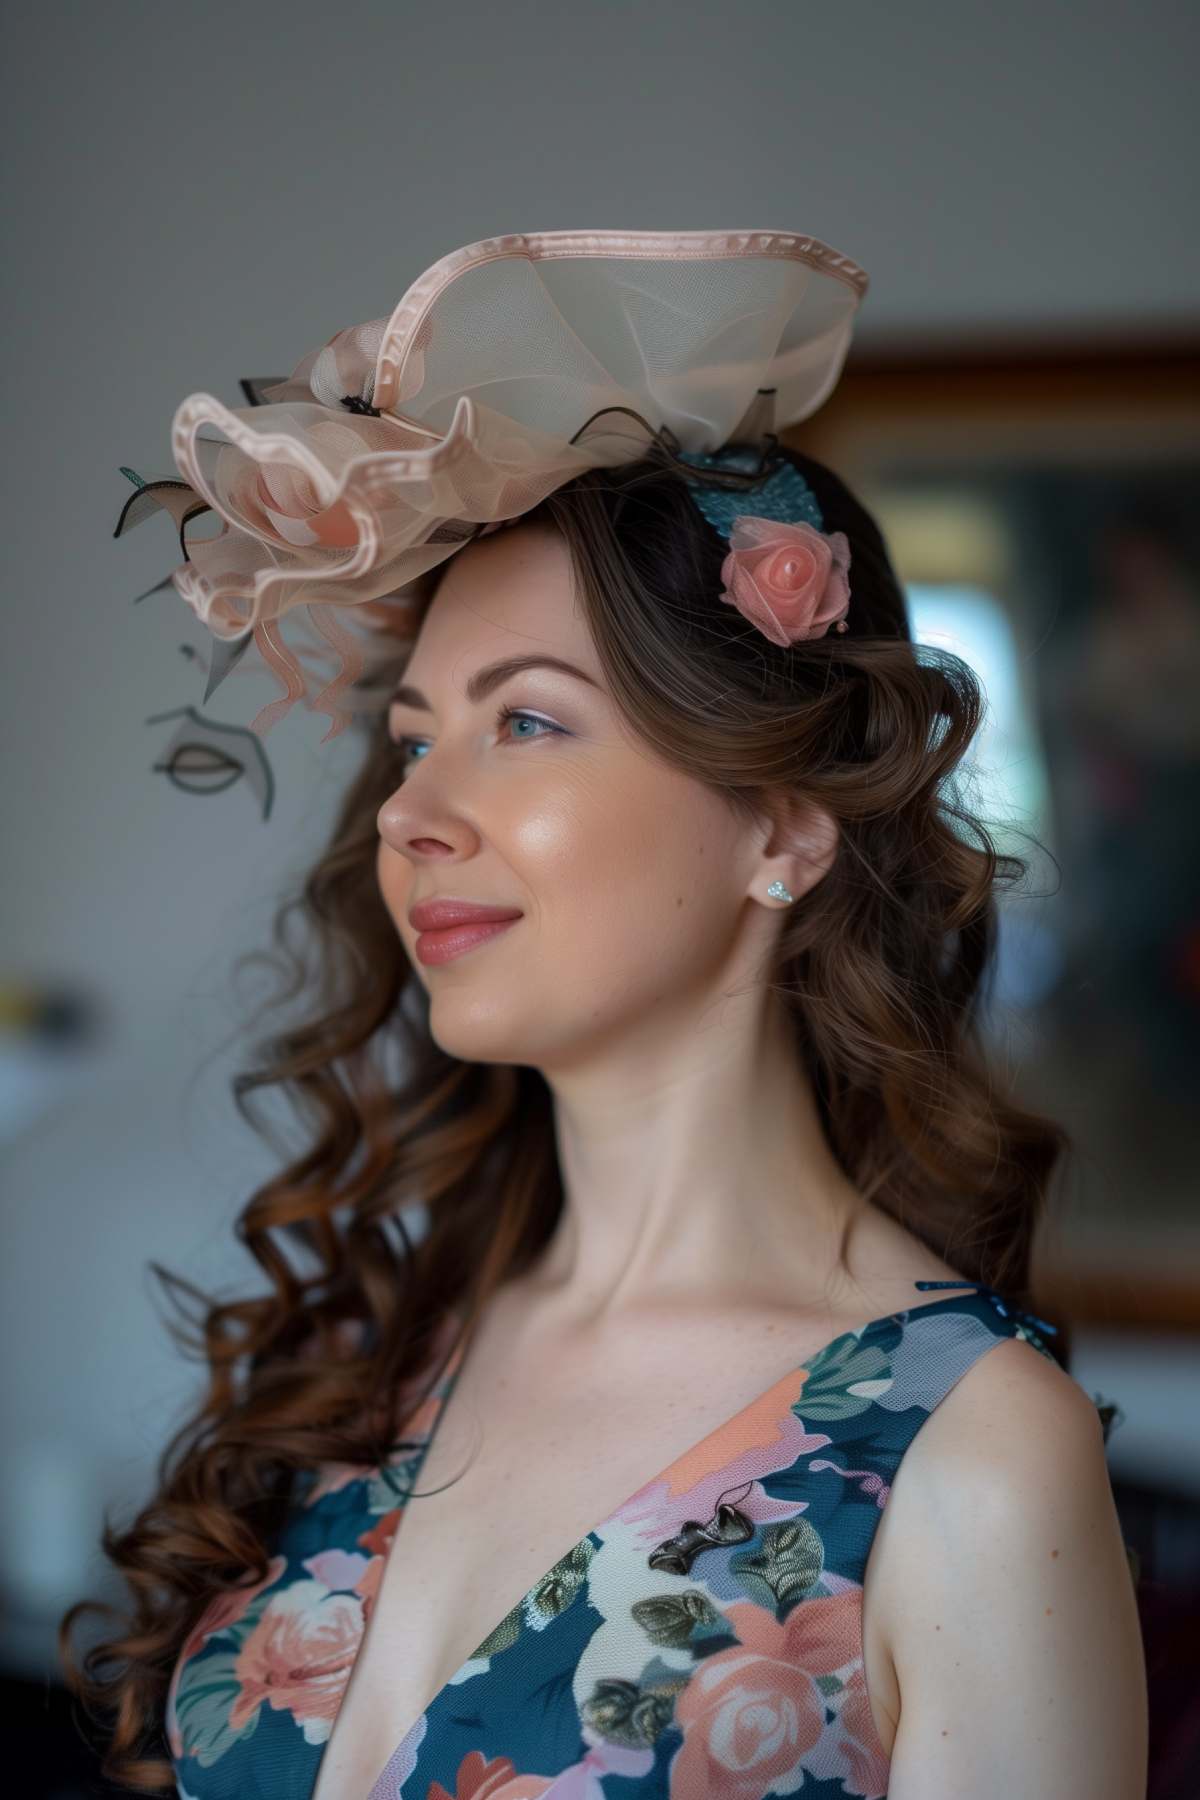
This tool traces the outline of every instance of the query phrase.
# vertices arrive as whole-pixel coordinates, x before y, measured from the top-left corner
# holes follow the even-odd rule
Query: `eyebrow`
[[[569,674],[598,689],[600,685],[593,677],[569,662],[555,656],[543,654],[529,654],[503,659],[475,671],[468,679],[465,692],[472,703],[478,702],[513,675],[534,667],[545,667]],[[390,704],[402,703],[427,712],[432,710],[425,696],[415,687],[400,682],[390,695]]]

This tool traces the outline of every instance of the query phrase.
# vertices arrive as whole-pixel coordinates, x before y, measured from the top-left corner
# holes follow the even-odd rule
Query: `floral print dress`
[[[845,1332],[677,1459],[588,1532],[500,1619],[399,1742],[369,1792],[337,1800],[644,1800],[877,1800],[886,1795],[889,1759],[874,1729],[863,1668],[862,1581],[875,1532],[905,1450],[938,1403],[987,1349],[1015,1335],[1049,1358],[1041,1333],[1055,1328],[1014,1309],[993,1289],[958,1281],[918,1281],[915,1287],[959,1290]],[[181,1800],[308,1800],[359,1648],[388,1551],[461,1361],[461,1347],[407,1430],[419,1446],[383,1469],[332,1468],[306,1475],[262,1583],[215,1598],[183,1646],[168,1693],[166,1725]]]

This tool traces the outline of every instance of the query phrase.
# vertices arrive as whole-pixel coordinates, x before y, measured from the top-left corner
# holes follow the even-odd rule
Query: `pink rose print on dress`
[[[327,1741],[363,1634],[363,1610],[357,1595],[325,1593],[317,1582],[298,1582],[271,1600],[239,1655],[234,1670],[241,1688],[228,1719],[233,1732],[240,1731],[264,1700],[274,1708],[291,1712],[311,1744]],[[314,1604],[314,1589],[322,1595]]]
[[[199,1651],[208,1637],[227,1630],[243,1618],[255,1598],[279,1579],[285,1570],[287,1559],[280,1555],[271,1558],[264,1579],[250,1585],[222,1592],[215,1595],[185,1640],[174,1667],[165,1706],[166,1729],[172,1755],[179,1759],[185,1752],[177,1718],[176,1704],[181,1676],[185,1666]]]
[[[851,560],[848,540],[844,532],[823,533],[805,522],[782,522],[751,515],[738,515],[729,537],[731,548],[722,565],[721,578],[725,589],[719,599],[738,608],[768,639],[784,648],[799,640],[821,637],[836,622],[838,632],[845,632],[850,593],[847,575]]]
[[[802,1600],[780,1625],[766,1608],[739,1602],[726,1608],[726,1618],[740,1644],[704,1659],[675,1703],[674,1720],[685,1736],[671,1769],[671,1788],[693,1800],[755,1800],[776,1785],[788,1791],[801,1786],[819,1742],[824,1774],[836,1756],[845,1761],[844,1792],[858,1800],[878,1800],[885,1795],[889,1761],[875,1731],[861,1667],[861,1587],[851,1587],[840,1595]],[[825,1695],[815,1678],[845,1673],[843,1695]],[[837,1708],[836,1720],[826,1722],[826,1707]]]

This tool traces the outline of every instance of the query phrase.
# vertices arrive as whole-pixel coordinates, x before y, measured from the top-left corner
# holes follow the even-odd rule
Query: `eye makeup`
[[[543,728],[542,732],[527,735],[522,739],[508,739],[509,744],[524,741],[533,742],[543,735],[569,735],[564,729],[534,713],[505,704],[501,706],[496,716],[495,727],[499,730],[511,719],[525,720]],[[421,738],[404,734],[394,737],[389,733],[389,740],[395,747],[406,773],[409,766],[409,752],[412,746],[426,742]]]

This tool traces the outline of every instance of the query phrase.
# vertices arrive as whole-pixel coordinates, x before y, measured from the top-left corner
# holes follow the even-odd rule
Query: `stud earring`
[[[775,880],[767,890],[768,896],[790,903],[795,899],[781,880]]]

